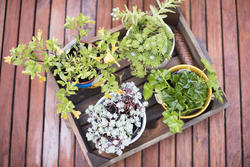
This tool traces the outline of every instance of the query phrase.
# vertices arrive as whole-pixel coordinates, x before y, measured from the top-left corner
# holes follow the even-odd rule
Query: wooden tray
[[[85,136],[87,130],[90,125],[87,121],[87,115],[85,114],[85,110],[90,104],[94,104],[104,95],[100,93],[100,88],[96,88],[94,89],[80,89],[76,96],[69,97],[73,102],[78,110],[82,112],[81,116],[78,120],[73,118],[71,114],[67,114],[69,118],[66,121],[67,126],[72,129],[78,141],[88,163],[90,167],[105,167],[110,165],[129,156],[146,148],[172,135],[169,131],[168,127],[161,122],[163,109],[159,104],[158,105],[153,97],[149,101],[149,106],[146,111],[147,117],[147,122],[145,130],[142,135],[137,141],[125,148],[122,155],[118,156],[114,154],[99,154],[92,142],[88,142]],[[176,10],[177,13],[169,15],[165,21],[169,25],[174,27],[178,29],[183,35],[190,51],[192,55],[193,60],[196,66],[202,69],[204,67],[200,61],[201,58],[207,58],[211,63],[211,60],[207,53],[206,49],[200,44],[202,43],[197,41],[189,28],[183,16],[179,10]],[[222,104],[216,100],[211,102],[209,106],[203,114],[195,118],[186,120],[184,125],[183,130],[213,115],[229,106],[228,101],[224,93],[223,100],[224,98],[224,103]],[[119,75],[123,74],[123,82],[134,81],[137,86],[142,90],[145,79],[136,78],[131,75],[128,62],[124,61],[120,62],[121,67],[118,68],[116,72]],[[181,62],[175,50],[173,56],[170,61],[165,68],[169,68],[176,65],[181,64]],[[115,28],[111,29],[111,33],[112,32],[120,31],[120,39],[125,35],[126,31],[122,25]],[[89,42],[95,42],[99,39],[97,37],[93,37]],[[73,44],[74,40],[70,43]]]

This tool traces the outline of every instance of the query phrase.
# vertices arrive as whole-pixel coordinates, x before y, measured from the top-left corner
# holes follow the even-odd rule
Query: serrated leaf
[[[152,97],[153,92],[153,88],[151,86],[147,81],[144,85],[143,94],[145,100],[147,100],[151,97]]]

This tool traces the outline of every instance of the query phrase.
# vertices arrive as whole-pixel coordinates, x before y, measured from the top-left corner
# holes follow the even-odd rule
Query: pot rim
[[[201,70],[198,68],[194,66],[185,64],[180,64],[182,65],[179,65],[172,67],[169,69],[167,70],[171,73],[172,73],[179,70],[184,69],[188,69],[194,72],[200,76],[206,81],[208,80],[208,78],[206,74]],[[180,116],[181,119],[188,119],[196,117],[203,113],[209,105],[211,101],[212,93],[212,88],[208,88],[208,96],[206,101],[203,107],[198,111],[192,114],[184,116]],[[162,104],[160,105],[162,105],[164,109],[168,109]]]

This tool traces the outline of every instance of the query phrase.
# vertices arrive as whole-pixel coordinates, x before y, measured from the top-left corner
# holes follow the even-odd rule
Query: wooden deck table
[[[110,28],[117,26],[120,22],[112,20],[110,15],[112,8],[117,7],[123,8],[126,3],[130,8],[135,5],[144,10],[149,10],[149,4],[156,4],[155,0],[0,0],[0,73],[1,77],[0,84],[0,167],[41,166],[48,167],[52,166],[69,167],[73,166],[88,167],[87,163],[72,132],[66,128],[64,121],[56,113],[56,100],[54,95],[55,89],[49,76],[46,83],[40,83],[37,79],[31,80],[26,76],[22,75],[21,68],[4,63],[3,57],[8,56],[11,48],[16,47],[18,43],[27,43],[38,30],[42,29],[44,38],[56,37],[63,44],[67,44],[72,38],[70,32],[64,30],[65,16],[77,16],[81,11],[84,15],[88,15],[97,22],[89,36],[94,36],[99,27]],[[221,84],[226,93],[231,105],[226,112],[221,112],[187,129],[183,133],[171,137],[113,165],[119,167],[174,167],[187,167],[191,166],[198,167],[237,167],[241,166],[250,167],[250,64],[250,0],[185,0],[180,7],[195,36],[199,37],[211,56]]]

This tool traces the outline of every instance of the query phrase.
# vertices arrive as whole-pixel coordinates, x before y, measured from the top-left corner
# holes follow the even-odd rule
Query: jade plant
[[[194,72],[187,69],[183,69],[176,72],[171,73],[166,69],[153,70],[151,74],[147,76],[147,81],[144,85],[144,89],[143,94],[145,99],[148,100],[155,92],[155,97],[158,103],[162,104],[165,109],[166,110],[162,113],[163,117],[163,121],[169,128],[172,133],[179,133],[182,131],[182,127],[184,123],[180,118],[180,116],[185,116],[190,114],[202,108],[206,102],[208,95],[208,88],[212,88],[214,93],[213,93],[220,102],[223,103],[222,92],[219,88],[217,81],[216,73],[211,67],[209,63],[205,59],[201,59],[204,64],[205,68],[207,72],[208,80],[204,80],[204,79]]]
[[[19,44],[18,47],[10,50],[11,56],[5,57],[5,61],[14,65],[21,65],[24,69],[21,73],[30,75],[32,80],[36,75],[41,81],[45,81],[45,77],[41,73],[52,71],[52,74],[57,78],[57,82],[60,86],[60,88],[56,95],[58,102],[58,108],[57,113],[61,113],[63,118],[67,119],[67,113],[73,113],[76,118],[79,118],[81,111],[75,111],[75,105],[67,98],[70,96],[75,94],[78,89],[75,85],[83,80],[89,80],[95,78],[99,78],[102,82],[101,86],[103,92],[107,94],[119,91],[118,83],[114,74],[115,69],[114,64],[120,65],[116,62],[119,58],[117,52],[117,47],[119,33],[110,34],[107,30],[101,29],[97,32],[100,40],[96,45],[88,44],[82,42],[83,37],[87,36],[90,30],[83,28],[89,23],[94,25],[94,21],[90,20],[89,16],[83,16],[81,13],[79,16],[71,18],[67,16],[65,27],[66,28],[74,31],[74,36],[76,40],[76,44],[68,50],[62,50],[56,39],[54,38],[47,40],[45,46],[42,38],[42,34],[41,30],[27,45],[23,44]]]
[[[122,40],[120,44],[119,49],[122,55],[131,62],[131,73],[136,76],[142,78],[147,74],[147,68],[158,67],[163,62],[167,59],[171,59],[171,52],[174,44],[173,43],[174,34],[172,32],[164,22],[163,19],[167,17],[167,12],[172,12],[174,11],[168,8],[176,8],[181,1],[175,0],[167,0],[162,3],[158,0],[157,1],[159,9],[151,5],[150,6],[151,14],[147,12],[142,11],[135,6],[134,6],[132,11],[128,10],[127,6],[125,6],[125,11],[120,11],[119,8],[114,8],[112,15],[114,20],[120,19],[125,26],[126,29],[128,30],[126,36]]]
[[[145,108],[148,104],[148,102],[141,103],[142,96],[138,89],[133,82],[122,83],[121,87],[122,93],[120,94],[111,94],[111,97],[106,99],[102,99],[95,105],[90,105],[86,111],[89,116],[88,121],[91,125],[86,134],[87,140],[93,142],[100,153],[104,152],[109,153],[115,153],[121,155],[124,148],[130,144],[132,139],[139,134],[142,129],[142,125],[143,123],[142,119],[145,114]]]

